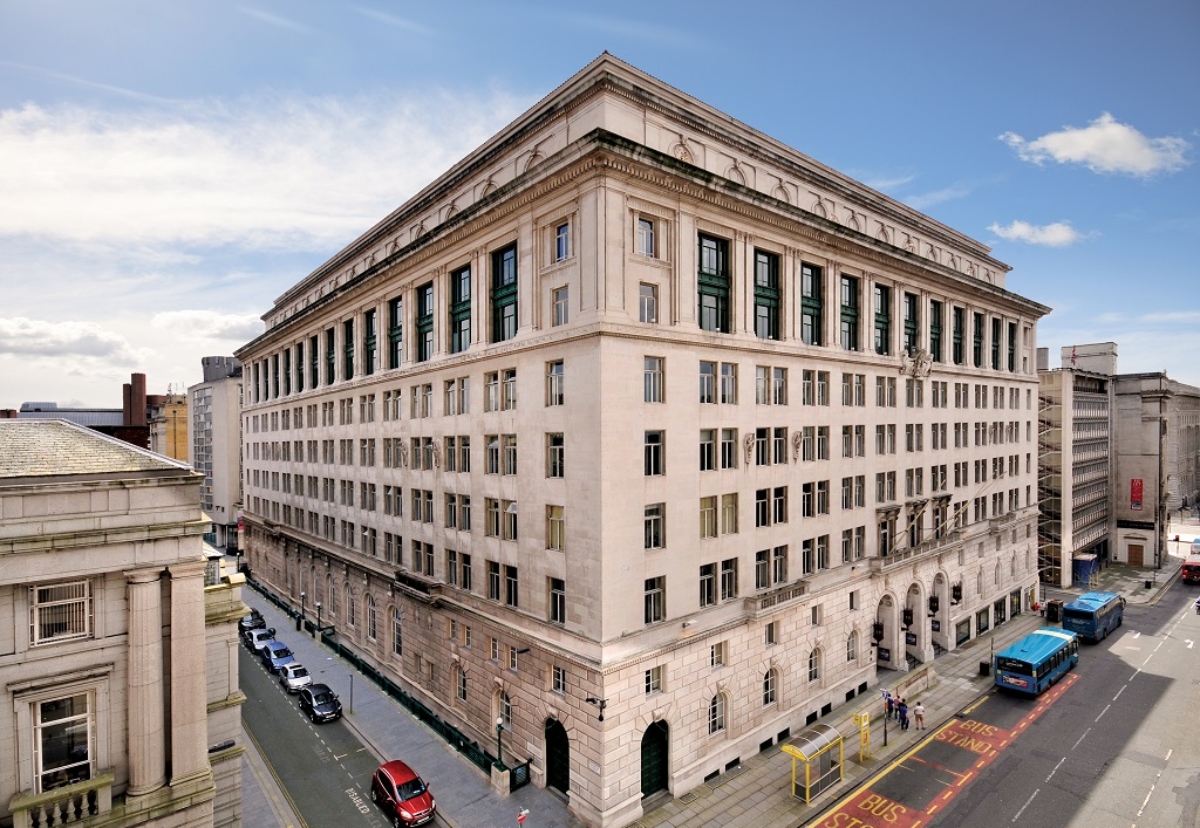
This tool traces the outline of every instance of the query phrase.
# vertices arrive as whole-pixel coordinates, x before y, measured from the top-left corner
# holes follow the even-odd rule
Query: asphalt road
[[[1049,825],[1082,828],[1150,828],[1197,825],[1199,748],[1196,740],[1194,687],[1200,676],[1200,619],[1190,607],[1197,590],[1175,583],[1156,604],[1127,606],[1124,625],[1100,644],[1083,644],[1075,682],[1044,708],[1034,724],[1001,747],[992,761],[926,825],[990,828]],[[970,716],[985,715],[985,707],[1034,709],[1039,704],[1010,696],[993,693]]]
[[[241,688],[248,698],[242,709],[244,724],[260,747],[266,761],[304,823],[311,828],[330,828],[334,826],[364,826],[383,828],[389,823],[370,799],[370,779],[380,761],[341,720],[315,725],[300,710],[295,699],[283,690],[276,677],[267,672],[259,659],[251,655],[243,645],[239,657]]]

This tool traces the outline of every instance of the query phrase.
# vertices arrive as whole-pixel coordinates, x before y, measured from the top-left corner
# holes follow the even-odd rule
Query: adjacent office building
[[[333,626],[341,642],[469,735],[488,745],[499,720],[506,764],[531,760],[535,783],[558,789],[588,824],[620,826],[639,818],[647,797],[679,793],[796,733],[859,694],[1030,609],[1037,598],[1036,323],[1048,308],[1005,289],[1008,268],[983,245],[605,54],[283,294],[265,315],[266,332],[237,351],[246,375],[243,416],[246,552],[254,578]]]
[[[44,419],[0,419],[0,686],[0,700],[7,715],[0,717],[0,824],[26,828],[70,823],[184,828],[240,825],[241,757],[236,622],[245,609],[240,600],[240,576],[223,576],[206,567],[201,538],[208,526],[198,506],[199,477],[188,466],[67,421]]]
[[[1038,408],[1039,522],[1039,569],[1042,582],[1060,587],[1091,584],[1091,578],[1110,557],[1112,533],[1114,529],[1112,503],[1113,447],[1116,441],[1113,419],[1115,410],[1113,393],[1117,364],[1117,345],[1111,342],[1064,347],[1061,351],[1061,368],[1049,368],[1049,348],[1038,349],[1039,404]]]
[[[242,369],[237,359],[232,357],[206,357],[202,359],[203,381],[186,389],[189,402],[188,436],[192,467],[205,477],[201,485],[201,504],[205,513],[213,522],[213,544],[220,549],[235,550],[238,544],[238,524],[242,495],[241,437]]]

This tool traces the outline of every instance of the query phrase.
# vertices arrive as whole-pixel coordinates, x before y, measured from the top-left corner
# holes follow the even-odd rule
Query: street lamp
[[[317,624],[313,634],[314,638],[318,635],[321,630],[321,622],[322,604],[318,600],[315,604],[317,615]]]
[[[504,727],[504,718],[502,717],[497,717],[495,726],[497,742],[497,755],[496,764],[501,768],[505,767],[504,766],[501,749],[502,749],[501,740]]]
[[[306,591],[301,591],[300,595],[301,601],[301,610],[296,620],[296,630],[301,632],[304,619],[305,609]]]

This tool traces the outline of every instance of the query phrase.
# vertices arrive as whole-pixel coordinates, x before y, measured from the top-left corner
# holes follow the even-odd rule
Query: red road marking
[[[1011,730],[968,719],[954,720],[933,734],[933,739],[948,745],[972,752],[979,756],[972,769],[960,775],[957,781],[929,803],[924,813],[910,805],[892,800],[866,787],[862,788],[814,823],[809,823],[807,828],[919,828],[940,808],[950,801],[977,775],[976,771],[988,765],[1079,679],[1077,674],[1072,673],[1042,695],[1037,706]],[[904,760],[912,760],[934,767],[938,765],[919,758],[920,747]],[[891,770],[871,780],[876,781]]]

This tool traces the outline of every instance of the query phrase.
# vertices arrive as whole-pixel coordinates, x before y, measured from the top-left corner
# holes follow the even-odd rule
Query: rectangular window
[[[780,318],[779,255],[756,249],[755,254],[755,285],[754,289],[755,315],[755,333],[760,339],[778,340],[780,336]]]
[[[499,601],[501,592],[500,563],[488,560],[487,563],[487,596],[490,600]]]
[[[717,581],[716,576],[716,563],[701,565],[699,569],[699,607],[703,608],[715,605],[717,601],[716,596]]]
[[[738,593],[737,558],[725,560],[721,562],[720,586],[720,599],[723,601],[735,599]]]
[[[546,406],[560,406],[564,404],[564,364],[561,360],[546,363]]]
[[[549,619],[551,623],[562,625],[566,623],[566,611],[565,580],[557,578],[548,578],[549,601]]]
[[[737,451],[738,433],[737,429],[727,428],[721,430],[721,442],[720,449],[722,469],[735,469],[738,467],[737,458]]]
[[[648,357],[644,357],[644,402],[655,403],[660,403],[664,401],[664,359],[660,357]]]
[[[738,530],[738,496],[736,492],[729,494],[725,494],[721,496],[721,534],[735,534]]]
[[[711,471],[716,469],[716,429],[700,429],[699,452],[699,471]]]
[[[965,335],[965,309],[955,306],[952,310],[952,360],[955,365],[963,365],[965,361],[964,345]]]
[[[30,614],[31,646],[35,646],[91,637],[93,626],[93,606],[90,581],[81,580],[55,584],[30,587]]]
[[[716,538],[717,534],[717,496],[700,497],[699,515],[700,527],[700,539]]]
[[[559,432],[546,434],[547,465],[546,477],[551,478],[563,478],[565,471],[565,454],[564,433]]]
[[[1002,343],[1001,338],[1002,324],[1000,319],[996,318],[991,318],[991,368],[994,370],[1000,370],[1001,366],[1001,357]]]
[[[859,338],[859,311],[860,307],[859,290],[859,279],[851,276],[841,276],[840,334],[840,344],[844,350],[856,351],[860,349]]]
[[[565,538],[565,527],[564,506],[547,505],[547,548],[559,551],[564,550]]]
[[[906,292],[902,296],[903,308],[903,348],[905,353],[912,354],[917,350],[919,339],[919,299],[917,295]]]
[[[728,254],[728,241],[704,235],[699,235],[699,267],[698,271],[699,321],[702,330],[726,333],[730,332],[730,278]]]
[[[506,341],[515,337],[517,328],[518,294],[517,267],[517,247],[513,244],[492,253],[492,342]]]
[[[416,360],[420,362],[427,361],[433,356],[434,340],[433,318],[434,308],[434,292],[433,283],[431,282],[417,288],[417,316],[416,320],[417,348]]]
[[[450,353],[458,353],[466,350],[471,345],[471,269],[469,265],[453,271],[450,277],[451,300],[449,310],[450,334]]]
[[[644,623],[649,624],[661,621],[665,618],[665,576],[660,576],[653,578],[645,579],[644,586]]]
[[[720,382],[720,402],[723,404],[737,404],[737,365],[732,363],[721,363]]]
[[[651,219],[639,216],[637,220],[635,250],[640,255],[656,258],[658,253],[655,222]],[[654,321],[644,319],[641,321]]]
[[[891,334],[891,288],[881,285],[876,285],[874,291],[874,347],[875,353],[882,355],[890,354]]]
[[[567,324],[569,320],[569,290],[568,285],[552,290],[552,301],[553,309],[552,326],[559,326]]]
[[[388,301],[388,369],[394,369],[400,367],[402,363],[403,345],[403,300],[399,298],[394,298]]]
[[[663,668],[660,664],[645,671],[644,682],[645,692],[647,695],[662,692],[663,686]]]
[[[377,324],[376,311],[372,309],[364,312],[363,321],[364,350],[363,359],[364,374],[372,375],[375,370],[377,343]]]
[[[973,341],[972,340],[973,349],[973,359],[972,363],[974,367],[979,368],[983,367],[984,337],[984,317],[982,313],[972,313]]]
[[[350,319],[343,322],[343,342],[344,350],[343,371],[342,380],[349,380],[353,378],[354,374],[355,349],[354,330],[354,320]]]
[[[561,262],[570,257],[570,227],[569,223],[565,222],[556,226],[554,238],[554,262]]]
[[[801,269],[801,340],[806,345],[824,345],[822,324],[823,306],[823,273],[822,268],[802,262]]]
[[[644,435],[644,476],[657,476],[665,474],[664,465],[664,443],[665,431],[646,431]]]
[[[639,321],[646,323],[658,323],[658,288],[654,284],[640,283],[639,288]]]
[[[717,363],[713,362],[701,361],[699,365],[699,403],[704,404],[716,404],[716,381]]]
[[[665,504],[661,503],[647,505],[644,510],[644,548],[649,549],[663,548],[665,544]]]
[[[33,741],[35,757],[37,788],[41,793],[72,782],[90,779],[93,774],[93,742],[95,722],[92,717],[90,694],[85,692],[74,695],[33,704]]]
[[[512,607],[519,607],[519,584],[517,567],[509,565],[504,565],[505,581],[505,605]]]
[[[943,362],[943,339],[944,307],[942,301],[931,300],[929,307],[929,327],[930,355],[933,362],[939,363]]]

